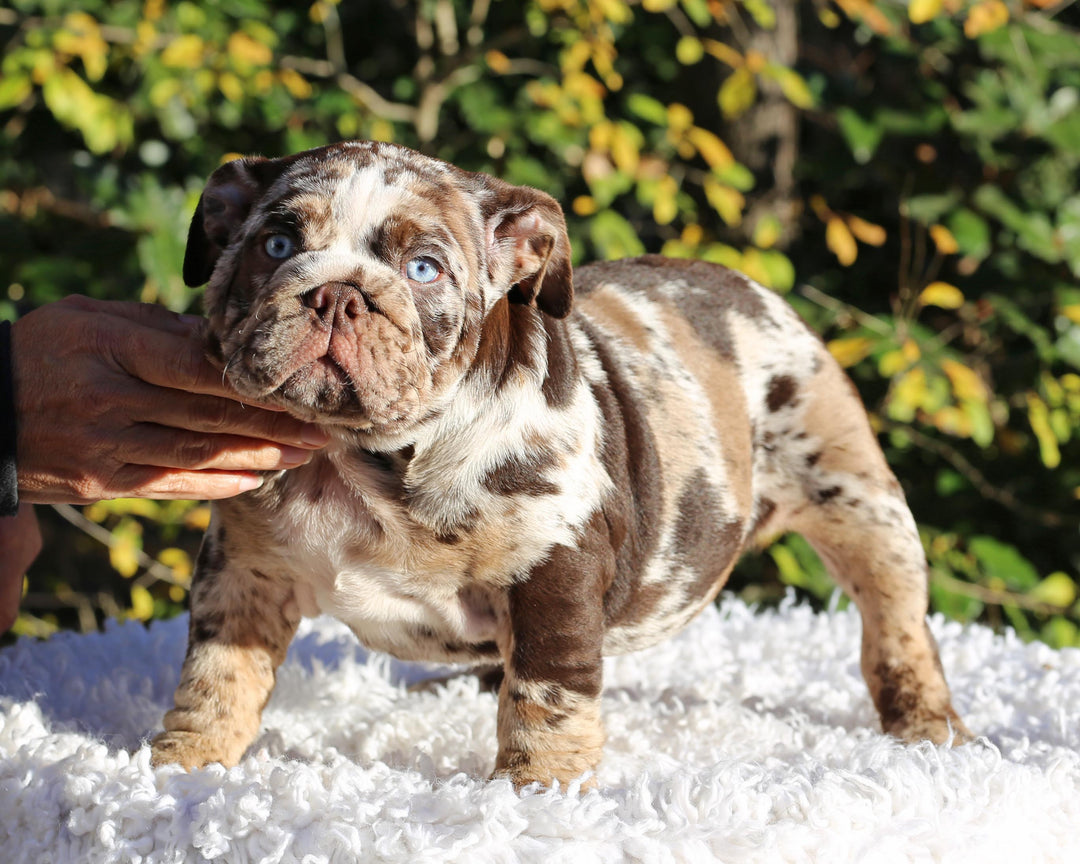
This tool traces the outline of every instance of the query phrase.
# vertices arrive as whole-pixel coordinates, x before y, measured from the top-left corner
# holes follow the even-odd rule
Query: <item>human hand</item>
[[[22,594],[24,575],[41,548],[42,543],[35,514],[31,505],[22,503],[16,516],[0,518],[0,612],[0,635],[9,629],[16,619]]]
[[[202,319],[178,315],[151,304],[97,301],[73,295],[27,314],[12,326],[11,347],[18,428],[17,465],[20,500],[33,503],[83,503],[119,497],[218,499],[256,488],[263,482],[257,472],[294,467],[309,460],[312,452],[329,442],[325,432],[277,410],[244,404],[204,355],[200,337]]]

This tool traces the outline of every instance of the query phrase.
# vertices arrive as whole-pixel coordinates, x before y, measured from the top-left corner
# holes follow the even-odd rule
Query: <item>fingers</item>
[[[22,593],[24,575],[41,548],[41,539],[35,514],[31,506],[25,503],[20,506],[16,516],[0,518],[0,634],[10,628],[17,616]]]
[[[160,305],[145,303],[114,301],[101,301],[79,295],[68,295],[57,304],[73,309],[98,315],[108,315],[119,318],[150,328],[184,337],[199,337],[206,320],[200,316],[175,313]]]
[[[159,394],[147,393],[140,404],[140,415],[137,419],[176,429],[215,435],[235,435],[307,449],[324,447],[330,440],[329,435],[317,426],[303,422],[283,412],[272,412],[215,396],[181,393],[165,398],[156,398]]]
[[[86,298],[68,298],[63,302],[80,311],[97,313],[104,348],[119,368],[132,377],[160,387],[228,398],[275,411],[282,409],[240,397],[221,371],[206,358],[202,336],[205,320],[196,316],[179,315],[154,304],[92,301]]]
[[[231,472],[274,471],[296,467],[309,461],[314,453],[312,449],[273,443],[239,435],[219,434],[210,435],[146,423],[134,425],[118,433],[115,453],[122,454],[123,462],[135,466],[146,466],[183,471],[200,471],[215,470]]]
[[[124,467],[113,479],[114,484],[127,490],[124,494],[131,497],[139,497],[163,500],[216,500],[229,498],[259,488],[265,480],[262,476],[247,472],[225,471],[200,471],[166,470],[154,467],[129,465]]]

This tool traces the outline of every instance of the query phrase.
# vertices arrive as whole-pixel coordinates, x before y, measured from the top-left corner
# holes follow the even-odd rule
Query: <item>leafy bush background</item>
[[[362,3],[225,0],[212,4],[155,0],[15,0],[0,11],[0,316],[9,317],[72,292],[198,308],[198,296],[179,279],[185,231],[203,180],[220,162],[242,152],[278,155],[344,138],[392,139],[470,168],[546,189],[565,203],[579,261],[655,251],[728,263],[785,294],[826,339],[857,382],[917,516],[930,558],[933,607],[958,618],[1007,625],[1056,645],[1080,645],[1076,581],[1080,560],[1080,282],[1080,12],[1069,2],[802,0],[372,0]],[[47,634],[57,627],[94,628],[107,616],[161,617],[180,611],[207,508],[194,502],[116,501],[83,508],[41,508],[47,549],[32,570],[17,633]],[[764,602],[793,586],[817,602],[828,602],[833,589],[806,543],[787,536],[746,561],[731,587]]]

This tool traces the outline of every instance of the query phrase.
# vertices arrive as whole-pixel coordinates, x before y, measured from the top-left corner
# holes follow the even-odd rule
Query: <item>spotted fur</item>
[[[817,338],[777,296],[722,266],[649,257],[584,267],[571,275],[563,214],[551,198],[388,145],[351,142],[279,160],[248,159],[223,166],[210,180],[192,224],[184,275],[193,285],[207,280],[208,347],[238,391],[325,426],[334,442],[307,465],[271,476],[260,490],[217,504],[193,584],[190,642],[175,706],[152,748],[156,762],[235,763],[254,736],[274,675],[301,616],[330,613],[347,622],[366,645],[405,658],[500,667],[497,773],[520,783],[569,780],[595,767],[601,755],[601,657],[642,648],[671,635],[714,599],[739,557],[761,537],[792,528],[806,535],[864,615],[863,671],[886,731],[908,740],[963,738],[924,618],[927,604],[925,564],[913,521],[853,389]],[[426,285],[409,281],[406,263],[419,255],[435,263],[441,275]],[[267,255],[265,240],[276,233],[291,237],[295,250],[282,261]]]

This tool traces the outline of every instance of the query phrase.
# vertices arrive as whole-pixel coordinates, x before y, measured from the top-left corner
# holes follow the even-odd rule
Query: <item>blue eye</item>
[[[289,235],[283,234],[274,234],[267,238],[264,245],[264,249],[269,257],[280,260],[288,258],[293,254],[295,248],[295,244],[293,240]]]
[[[426,257],[418,257],[408,261],[405,270],[405,275],[411,280],[423,284],[427,284],[435,281],[441,274],[439,266],[433,259]]]

